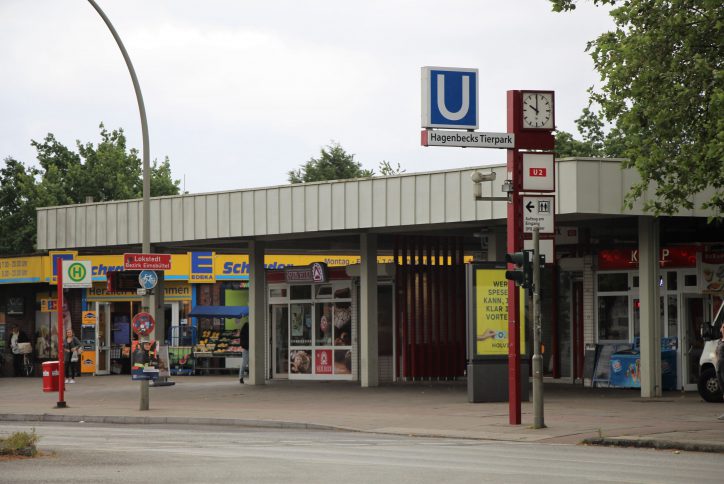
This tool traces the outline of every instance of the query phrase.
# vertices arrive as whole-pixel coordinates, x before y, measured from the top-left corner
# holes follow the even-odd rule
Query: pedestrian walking
[[[240,383],[243,384],[244,382],[244,374],[248,371],[249,365],[249,323],[246,323],[242,328],[240,334],[240,345],[242,348],[242,361],[240,366],[239,377]]]

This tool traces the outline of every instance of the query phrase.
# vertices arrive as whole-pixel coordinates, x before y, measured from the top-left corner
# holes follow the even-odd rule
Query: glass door
[[[110,357],[111,335],[111,307],[110,303],[96,302],[97,323],[96,342],[96,375],[106,375],[110,373]]]
[[[287,304],[271,304],[272,328],[273,328],[272,337],[272,369],[274,378],[288,378],[289,366],[289,312]]]
[[[699,295],[684,295],[683,310],[683,324],[681,330],[682,350],[681,367],[682,383],[685,391],[693,391],[697,389],[697,383],[699,375],[699,362],[704,346],[704,341],[700,333],[700,327],[708,313],[707,308],[707,299]]]

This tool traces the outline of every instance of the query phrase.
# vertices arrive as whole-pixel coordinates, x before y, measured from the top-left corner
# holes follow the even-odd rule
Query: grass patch
[[[0,439],[0,455],[10,455],[35,456],[37,453],[36,443],[38,442],[40,437],[36,433],[34,427],[31,432],[15,432],[6,438]]]

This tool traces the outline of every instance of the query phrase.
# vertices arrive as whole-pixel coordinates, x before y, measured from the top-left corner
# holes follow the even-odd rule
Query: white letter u
[[[445,76],[442,74],[437,74],[437,106],[441,114],[447,119],[451,121],[459,121],[467,115],[469,108],[469,94],[470,76],[462,76],[462,101],[460,109],[454,113],[448,110],[445,103]]]

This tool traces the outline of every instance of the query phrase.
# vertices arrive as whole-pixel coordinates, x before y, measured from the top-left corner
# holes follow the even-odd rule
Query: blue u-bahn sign
[[[422,67],[422,128],[478,129],[478,69],[438,67]]]

